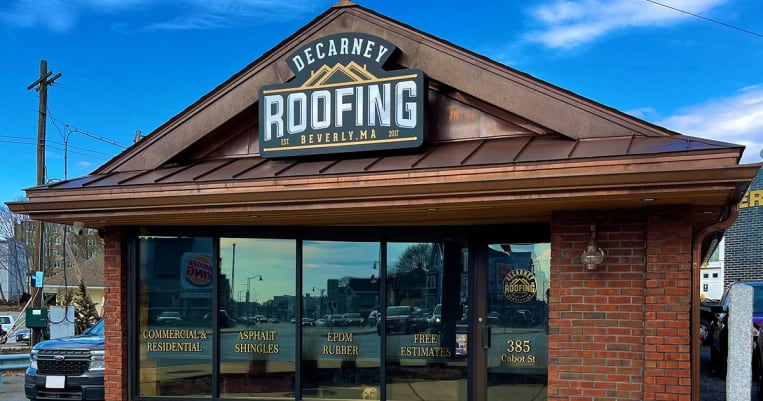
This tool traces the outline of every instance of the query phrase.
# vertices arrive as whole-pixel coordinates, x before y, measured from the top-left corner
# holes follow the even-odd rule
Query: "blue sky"
[[[67,178],[85,175],[115,155],[132,142],[137,130],[148,134],[333,5],[336,1],[216,0],[5,0],[0,3],[0,132],[0,202],[24,199],[24,189],[35,185],[38,92],[26,88],[38,78],[40,59],[46,59],[51,72],[64,74],[49,88],[46,162],[48,179],[64,179],[64,141],[68,136]],[[763,2],[746,0],[661,0],[666,7],[647,0],[555,0],[483,2],[472,8],[462,1],[423,1],[367,0],[357,4],[603,104],[685,134],[747,145],[743,162],[759,162],[763,140]],[[705,19],[668,8],[680,9]]]

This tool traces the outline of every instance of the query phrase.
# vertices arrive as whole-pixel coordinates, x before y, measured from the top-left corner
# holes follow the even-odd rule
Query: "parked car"
[[[94,326],[86,330],[81,335],[39,342],[33,347],[30,353],[30,364],[25,373],[24,389],[26,397],[31,400],[44,399],[92,401],[91,400],[104,400],[104,368],[105,364],[104,337],[104,322],[102,319]]]
[[[344,322],[346,326],[363,326],[365,321],[361,314],[359,313],[344,313],[343,316]]]
[[[714,315],[713,308],[719,305],[720,300],[714,299],[702,299],[700,302],[700,322],[699,333],[701,345],[710,345],[712,341],[712,337],[711,326],[714,319]]]
[[[719,303],[711,308],[714,314],[713,320],[710,324],[712,338],[710,342],[711,352],[711,368],[724,377],[726,373],[726,365],[729,347],[728,342],[728,324],[730,297],[729,294],[736,285],[744,284],[753,288],[752,333],[750,346],[754,346],[757,342],[758,332],[763,322],[763,282],[734,282],[725,291]],[[753,371],[759,376],[758,369],[760,365],[758,354],[753,353],[753,359],[751,363],[753,367]]]
[[[302,318],[301,321],[301,325],[304,326],[315,326],[316,324],[314,319],[308,318]]]
[[[29,344],[31,336],[31,330],[27,328],[28,329],[24,329],[18,330],[15,334],[15,340],[18,344],[19,343]]]
[[[381,334],[382,329],[380,324],[383,319],[386,323],[386,329],[387,333],[395,333],[399,332],[408,334],[418,332],[425,331],[428,324],[428,320],[419,309],[408,306],[388,306],[384,318],[377,320],[377,333]]]
[[[175,311],[165,311],[160,313],[156,319],[156,324],[169,325],[176,325],[182,323],[183,321],[182,317],[180,313]]]
[[[0,344],[4,344],[8,338],[8,334],[11,332],[15,319],[14,315],[10,314],[0,314]]]
[[[10,332],[12,328],[15,321],[15,316],[11,314],[3,313],[4,314],[0,314],[0,328],[6,332]]]
[[[345,319],[344,319],[342,314],[330,314],[326,316],[326,319],[329,325],[333,327],[341,327],[346,325]]]
[[[369,314],[367,319],[366,322],[368,326],[371,326],[376,325],[379,318],[379,312],[376,310],[372,310]]]

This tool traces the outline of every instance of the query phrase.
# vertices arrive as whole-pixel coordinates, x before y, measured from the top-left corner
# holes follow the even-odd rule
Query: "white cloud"
[[[0,22],[10,26],[25,28],[42,28],[57,32],[65,32],[74,27],[84,14],[110,13],[140,8],[144,13],[149,8],[163,9],[152,14],[159,20],[148,24],[147,29],[165,30],[207,29],[237,26],[247,21],[278,18],[285,19],[294,17],[304,13],[315,13],[316,5],[311,2],[286,2],[274,0],[84,0],[3,0],[6,2],[0,10]]]
[[[689,15],[656,4],[641,0],[556,0],[550,3],[531,9],[531,15],[543,28],[529,33],[525,39],[534,42],[538,42],[550,48],[570,49],[596,40],[609,33],[628,28],[655,26],[663,26],[691,20]],[[700,15],[729,0],[671,0],[664,3],[672,7]]]
[[[760,153],[763,148],[763,83],[741,89],[733,96],[710,100],[701,104],[684,107],[675,114],[662,120],[658,124],[675,131],[688,135],[745,145],[746,149],[742,158],[742,162],[755,162],[760,161]]]

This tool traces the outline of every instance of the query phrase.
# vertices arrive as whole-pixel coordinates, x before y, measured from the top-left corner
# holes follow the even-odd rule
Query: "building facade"
[[[20,243],[11,238],[9,239],[0,239],[0,301],[15,303],[20,302],[26,290],[26,285],[28,270],[28,264],[26,248]]]
[[[706,257],[711,237],[734,221],[738,204],[760,166],[738,164],[744,147],[682,135],[650,124],[564,90],[351,3],[339,3],[91,175],[28,190],[28,201],[8,203],[12,211],[47,221],[97,228],[105,243],[104,271],[108,400],[220,399],[547,400],[698,400],[699,344],[697,340],[700,264]]]
[[[749,189],[740,203],[740,208],[738,220],[727,232],[725,236],[726,249],[724,261],[724,288],[734,281],[756,281],[763,280],[763,170],[760,170],[751,184]]]

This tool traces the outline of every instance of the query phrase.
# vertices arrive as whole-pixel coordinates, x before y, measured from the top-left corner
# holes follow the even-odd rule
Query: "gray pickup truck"
[[[104,322],[102,320],[79,335],[40,342],[33,347],[30,354],[30,365],[25,374],[25,394],[31,401],[53,399],[91,401],[104,399]]]

